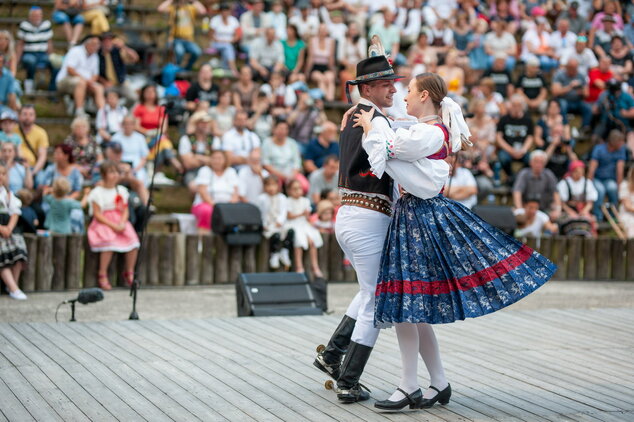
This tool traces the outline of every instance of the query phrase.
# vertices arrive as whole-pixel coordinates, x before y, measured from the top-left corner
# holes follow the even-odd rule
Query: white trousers
[[[373,347],[378,337],[380,330],[374,327],[374,317],[375,295],[377,280],[384,243],[390,221],[390,217],[379,212],[353,206],[345,205],[340,208],[337,214],[335,229],[336,238],[343,251],[355,269],[359,285],[359,290],[346,311],[346,315],[356,320],[355,327],[351,337],[352,341],[366,346]]]

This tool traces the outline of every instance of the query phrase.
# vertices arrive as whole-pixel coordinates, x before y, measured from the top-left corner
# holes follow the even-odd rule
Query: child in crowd
[[[14,132],[17,127],[17,117],[15,113],[11,110],[4,110],[0,115],[0,143],[10,142],[16,145],[16,150],[19,154],[19,147],[22,141],[21,136]]]
[[[27,261],[27,251],[25,242],[23,237],[19,231],[15,230],[21,211],[21,202],[10,190],[8,186],[8,170],[4,165],[0,165],[0,276],[2,280],[8,288],[10,297],[17,300],[26,300],[27,296],[18,288],[18,282],[23,263]]]
[[[524,203],[524,208],[515,210],[515,214],[518,225],[518,227],[515,232],[515,237],[540,237],[544,234],[558,234],[558,229],[557,225],[551,222],[549,216],[545,213],[539,210],[539,200],[535,198],[528,198]]]
[[[48,204],[50,208],[46,216],[45,222],[45,226],[51,233],[62,234],[69,234],[73,233],[71,225],[71,211],[75,209],[82,209],[80,201],[74,199],[69,196],[71,189],[68,179],[61,177],[54,180],[52,187],[45,188],[46,194],[43,199]]]
[[[97,140],[100,145],[111,141],[114,134],[122,130],[122,123],[125,116],[129,113],[127,108],[124,106],[119,104],[120,100],[119,93],[114,89],[108,89],[106,92],[106,103],[104,107],[98,110],[95,120],[95,125],[98,133],[97,136]]]
[[[287,218],[287,198],[279,191],[279,179],[275,176],[269,176],[264,179],[263,184],[264,192],[258,196],[258,200],[257,204],[262,216],[264,231],[263,236],[269,240],[270,248],[270,259],[269,264],[272,269],[276,269],[280,267],[280,263],[288,269],[291,265],[289,250],[286,244],[292,235],[287,234],[284,239],[283,229]]]
[[[31,206],[33,199],[33,194],[31,190],[27,189],[20,189],[16,195],[20,200],[22,204],[21,209],[21,220],[23,232],[35,233],[39,224],[38,216],[36,212]]]
[[[326,199],[322,199],[317,205],[316,209],[316,213],[311,216],[311,224],[318,229],[320,233],[327,233],[331,234],[334,233],[334,221],[335,211],[333,203]]]
[[[291,180],[287,186],[287,192],[289,196],[287,200],[287,221],[285,227],[288,230],[292,229],[294,232],[294,247],[295,269],[298,272],[304,272],[303,261],[303,250],[309,250],[310,262],[314,276],[317,278],[323,278],[323,274],[319,266],[318,259],[317,249],[323,245],[323,240],[318,230],[310,224],[308,219],[310,215],[311,206],[308,198],[303,196],[303,191],[301,183],[297,180]]]
[[[108,268],[114,252],[125,254],[125,270],[123,277],[127,284],[131,285],[134,279],[134,268],[140,243],[137,235],[128,219],[129,215],[128,203],[129,193],[125,187],[118,185],[119,179],[119,173],[117,163],[107,160],[101,164],[100,169],[102,184],[97,186],[90,192],[88,200],[92,209],[93,219],[88,228],[88,242],[92,251],[100,253],[98,279],[99,287],[105,290],[110,290],[111,286],[108,279]]]

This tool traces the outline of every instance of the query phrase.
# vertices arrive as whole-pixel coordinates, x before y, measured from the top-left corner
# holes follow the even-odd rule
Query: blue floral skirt
[[[385,243],[376,292],[375,325],[382,328],[400,322],[440,324],[477,317],[497,311],[525,297],[549,280],[556,270],[556,265],[535,251],[484,221],[463,205],[439,195],[430,199],[421,199],[408,194],[398,199]]]

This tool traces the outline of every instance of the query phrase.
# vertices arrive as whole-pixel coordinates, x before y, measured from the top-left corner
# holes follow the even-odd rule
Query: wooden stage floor
[[[339,317],[248,318],[86,323],[30,323],[0,324],[0,420],[21,421],[144,420],[209,421],[218,420],[241,421],[383,421],[634,421],[634,309],[503,311],[483,318],[436,327],[447,372],[455,394],[448,406],[403,413],[377,413],[370,401],[363,404],[339,405],[333,393],[322,388],[326,377],[312,366],[315,346],[325,341],[338,322]],[[362,380],[371,389],[373,399],[387,398],[398,381],[400,363],[394,330],[386,330],[381,336]],[[419,383],[426,386],[427,380],[422,376]]]

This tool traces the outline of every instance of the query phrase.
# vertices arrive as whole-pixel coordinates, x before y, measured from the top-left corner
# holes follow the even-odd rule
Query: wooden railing
[[[244,247],[228,246],[221,237],[213,235],[186,235],[179,233],[149,233],[147,237],[147,248],[143,251],[138,271],[138,278],[144,285],[161,286],[207,285],[211,284],[234,282],[240,272],[270,272],[268,264],[269,253],[268,242],[264,241],[259,245]],[[20,283],[24,291],[43,291],[85,288],[97,286],[98,254],[90,251],[85,236],[78,235],[42,237],[26,234],[25,238],[29,253],[29,267],[22,275]],[[526,243],[554,261],[559,267],[554,279],[589,280],[634,280],[634,238],[627,241],[609,238],[588,239],[577,237],[536,238],[523,239]],[[324,235],[324,245],[319,251],[320,267],[329,281],[355,281],[355,275],[351,268],[344,266],[343,255],[334,235]],[[123,270],[123,255],[115,255],[109,269],[110,282],[116,286],[125,286],[121,274]],[[304,259],[304,268],[310,269],[306,252]]]

